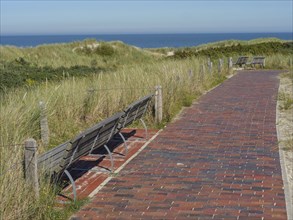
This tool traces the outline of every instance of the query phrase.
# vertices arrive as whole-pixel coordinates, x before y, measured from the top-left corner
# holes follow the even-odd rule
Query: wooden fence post
[[[213,62],[210,62],[209,68],[210,74],[212,74],[213,64]]]
[[[39,198],[39,184],[38,177],[37,158],[37,148],[38,148],[36,140],[35,140],[31,138],[25,141],[25,150],[24,154],[25,164],[25,178],[27,182],[27,183],[31,184],[34,190],[36,199],[37,198]]]
[[[205,67],[202,63],[201,65],[200,68],[200,80],[202,81],[204,77],[205,71]]]
[[[210,73],[210,66],[211,62],[209,57],[207,62],[208,70]]]
[[[193,71],[190,69],[188,73],[189,73],[189,78],[192,78],[193,76]]]
[[[229,57],[228,60],[228,68],[229,70],[233,68],[233,62],[232,57]]]
[[[48,146],[49,142],[49,129],[47,115],[47,111],[46,106],[44,102],[40,101],[39,103],[40,111],[40,121],[41,137],[42,143],[46,146]]]
[[[212,74],[212,68],[213,64],[210,59],[209,57],[208,59],[208,68],[210,73]]]
[[[155,99],[155,117],[156,123],[161,123],[162,121],[163,114],[162,97],[162,88],[159,84],[159,86],[156,86]]]
[[[218,73],[220,74],[222,71],[223,63],[223,59],[219,59],[218,68]]]

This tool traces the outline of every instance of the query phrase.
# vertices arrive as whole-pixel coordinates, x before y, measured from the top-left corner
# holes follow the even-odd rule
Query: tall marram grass
[[[10,146],[23,143],[26,138],[31,137],[35,138],[40,146],[39,154],[71,138],[86,128],[120,111],[133,101],[154,91],[155,85],[161,85],[163,89],[163,105],[164,114],[163,123],[170,121],[182,106],[191,105],[192,100],[208,89],[220,82],[224,78],[215,73],[211,74],[207,72],[202,78],[199,74],[199,66],[205,61],[200,59],[190,59],[181,61],[173,61],[169,60],[122,68],[116,72],[90,76],[79,80],[72,78],[57,82],[45,83],[36,87],[18,89],[12,92],[2,95],[0,107],[0,157],[0,174],[16,162],[21,162],[23,157],[23,146]],[[14,169],[0,176],[0,219],[49,219],[53,218],[54,196],[50,186],[45,182],[41,184],[41,194],[40,201],[34,200],[32,191],[23,179],[22,164],[19,163]],[[39,101],[46,102],[50,133],[50,147],[44,148],[40,140],[39,117]],[[151,111],[146,116],[148,126],[155,126]]]

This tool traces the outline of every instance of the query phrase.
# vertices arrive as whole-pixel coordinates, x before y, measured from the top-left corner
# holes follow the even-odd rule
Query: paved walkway
[[[170,124],[159,134],[155,140],[134,159],[114,178],[95,195],[91,202],[74,215],[71,219],[215,219],[286,219],[285,199],[284,195],[277,141],[275,121],[276,117],[276,105],[278,86],[277,71],[242,71],[200,99],[198,103],[187,109],[181,114],[181,118]]]

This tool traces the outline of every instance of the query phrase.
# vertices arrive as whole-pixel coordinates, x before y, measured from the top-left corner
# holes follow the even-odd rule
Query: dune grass
[[[152,54],[147,53],[142,49],[127,45],[120,41],[106,42],[102,42],[91,39],[86,39],[88,40],[74,42],[65,44],[54,44],[42,45],[31,48],[22,48],[11,46],[0,46],[0,52],[1,54],[0,61],[10,62],[21,57],[23,59],[32,65],[36,65],[40,67],[48,66],[54,68],[62,67],[85,66],[97,66],[102,68],[106,67],[130,64],[141,62],[145,63],[153,58]],[[104,49],[110,48],[114,49],[112,54],[103,54],[103,51],[99,53],[99,51],[94,49],[95,45],[105,45]]]

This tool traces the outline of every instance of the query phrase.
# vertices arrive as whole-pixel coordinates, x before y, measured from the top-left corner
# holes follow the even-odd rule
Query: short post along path
[[[276,105],[279,82],[277,76],[281,71],[240,71],[239,73],[202,97],[199,101],[183,111],[179,119],[171,123],[135,158],[129,163],[92,198],[91,202],[70,218],[73,219],[214,219],[287,219],[286,210],[276,130]]]

